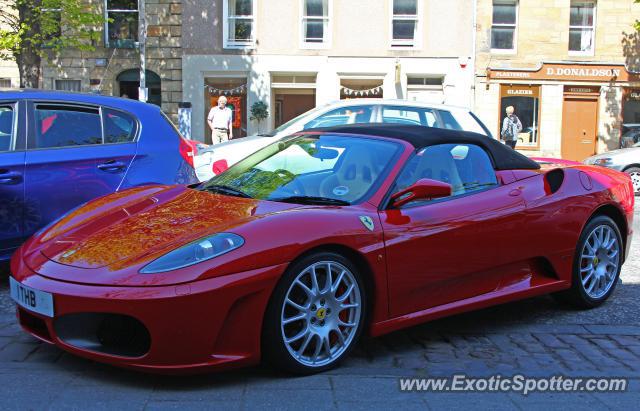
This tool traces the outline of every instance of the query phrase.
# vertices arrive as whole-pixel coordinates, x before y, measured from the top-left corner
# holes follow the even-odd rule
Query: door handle
[[[22,179],[22,174],[20,173],[15,172],[11,172],[7,170],[0,170],[0,184],[8,185],[21,183]]]
[[[98,165],[97,168],[103,171],[108,172],[115,172],[122,171],[126,166],[126,164],[122,162],[113,160],[111,160],[104,163]]]

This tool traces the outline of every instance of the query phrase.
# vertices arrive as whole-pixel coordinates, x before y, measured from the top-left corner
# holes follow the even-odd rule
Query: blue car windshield
[[[377,139],[351,136],[329,135],[304,135],[289,137],[272,144],[241,161],[224,172],[198,187],[202,190],[258,199],[299,203],[337,205],[348,205],[362,201],[372,194],[389,172],[402,148],[401,144]]]

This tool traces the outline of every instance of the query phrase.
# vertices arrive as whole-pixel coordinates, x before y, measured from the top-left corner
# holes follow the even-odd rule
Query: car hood
[[[29,245],[25,262],[35,271],[43,275],[60,280],[87,283],[106,283],[98,276],[85,276],[79,277],[80,273],[101,269],[101,271],[114,272],[127,268],[135,271],[166,252],[205,236],[221,232],[232,232],[236,228],[267,215],[298,207],[297,205],[219,195],[195,190],[182,186],[155,186],[142,189],[127,190],[93,201],[64,217],[56,224],[36,237]]]

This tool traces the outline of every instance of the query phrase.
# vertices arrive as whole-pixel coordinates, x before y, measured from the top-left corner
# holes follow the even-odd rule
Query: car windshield
[[[333,135],[304,135],[289,137],[268,146],[197,187],[201,190],[236,196],[304,204],[347,205],[359,202],[371,195],[391,169],[403,146],[393,142],[361,137]]]
[[[275,129],[269,132],[262,133],[258,134],[261,136],[272,137],[285,130],[294,124],[307,118],[312,116],[316,113],[324,109],[325,105],[320,107],[317,107],[302,114],[296,117],[281,125]]]

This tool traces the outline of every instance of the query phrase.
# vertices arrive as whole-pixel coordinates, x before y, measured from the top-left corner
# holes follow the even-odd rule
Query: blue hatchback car
[[[157,106],[121,98],[87,94],[31,90],[0,92],[0,261],[8,260],[14,249],[36,231],[75,207],[91,199],[127,188],[148,184],[188,184],[198,182],[193,167],[194,146],[180,136],[175,127]]]

